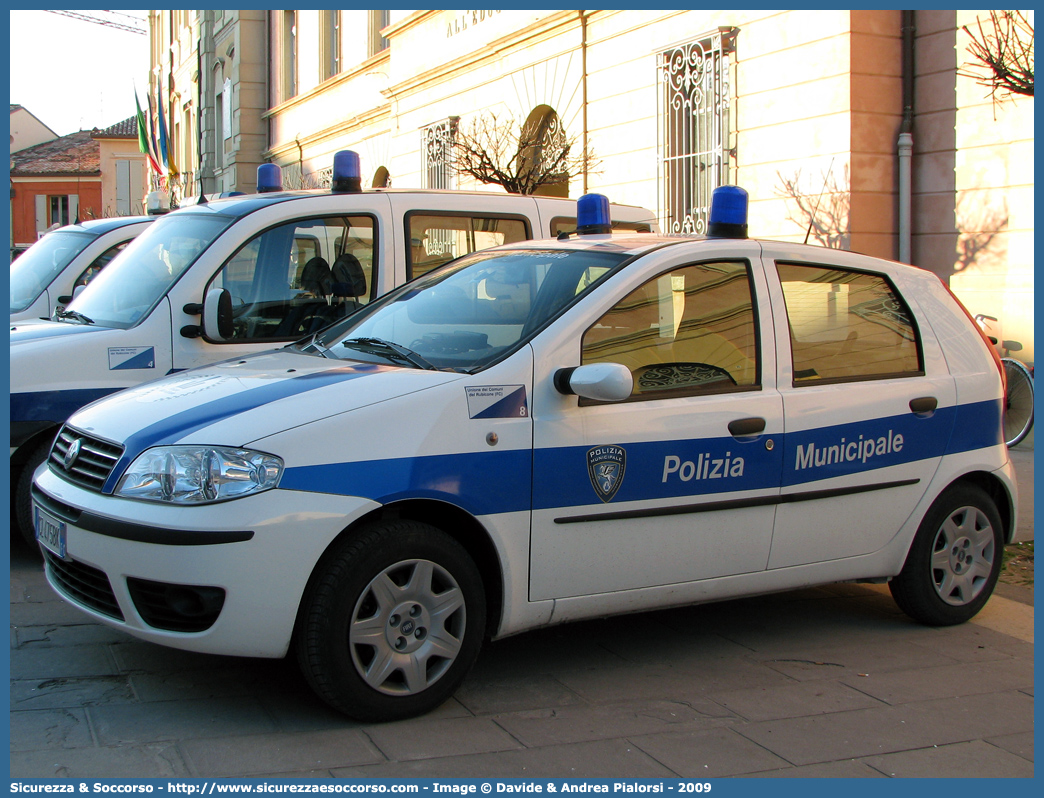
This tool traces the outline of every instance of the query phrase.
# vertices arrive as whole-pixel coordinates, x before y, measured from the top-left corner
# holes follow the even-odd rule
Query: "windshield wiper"
[[[94,325],[94,320],[75,310],[55,309],[55,316],[56,320],[60,320],[71,319],[87,325]]]
[[[419,354],[401,345],[378,338],[361,337],[348,339],[341,343],[345,347],[357,349],[381,356],[393,361],[403,362],[427,370],[440,370]]]

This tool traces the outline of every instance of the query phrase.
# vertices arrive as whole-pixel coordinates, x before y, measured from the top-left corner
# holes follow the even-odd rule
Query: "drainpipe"
[[[898,261],[908,264],[912,263],[912,165],[914,109],[914,79],[915,31],[913,10],[903,10],[902,15],[902,91],[903,115],[897,144],[898,152],[898,221],[899,228]]]

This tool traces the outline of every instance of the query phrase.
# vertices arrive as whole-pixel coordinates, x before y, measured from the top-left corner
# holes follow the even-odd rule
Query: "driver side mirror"
[[[575,367],[559,369],[554,376],[554,387],[563,395],[575,395],[596,401],[611,402],[623,401],[631,395],[633,388],[633,378],[630,370],[621,364],[613,363],[594,363]]]
[[[207,293],[204,301],[203,312],[203,328],[205,336],[213,341],[222,342],[230,340],[234,335],[232,302],[231,295],[226,289],[212,288]]]

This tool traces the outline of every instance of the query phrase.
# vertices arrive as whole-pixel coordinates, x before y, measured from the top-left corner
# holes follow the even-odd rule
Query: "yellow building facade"
[[[268,138],[259,158],[282,166],[287,186],[327,186],[334,153],[349,148],[361,154],[364,185],[501,189],[462,179],[448,162],[453,139],[478,120],[496,118],[499,125],[538,125],[547,135],[593,152],[594,167],[553,188],[574,198],[589,190],[655,210],[663,230],[702,232],[711,188],[729,182],[749,191],[751,236],[813,242],[911,262],[940,274],[973,312],[999,317],[1004,337],[1023,343],[1018,356],[1033,361],[1033,98],[1015,97],[996,102],[966,71],[968,34],[987,11],[707,11],[673,10],[312,11],[268,10],[264,36],[241,36],[238,53],[264,52],[269,70],[261,119]],[[249,190],[244,178],[222,190]],[[207,163],[205,134],[198,158]]]

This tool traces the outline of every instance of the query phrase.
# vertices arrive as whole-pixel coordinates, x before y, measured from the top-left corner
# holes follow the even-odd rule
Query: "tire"
[[[302,603],[296,643],[298,659],[308,684],[328,705],[360,721],[391,721],[423,714],[442,704],[457,689],[478,656],[485,628],[485,595],[479,571],[464,548],[441,530],[418,521],[393,521],[368,527],[337,545],[317,566]]]
[[[17,531],[33,552],[39,554],[39,548],[35,538],[33,522],[31,492],[33,475],[36,470],[46,459],[51,447],[51,441],[49,439],[34,448],[25,463],[22,464],[17,475],[13,499],[14,507],[15,524]]]
[[[1009,358],[1002,359],[1005,370],[1007,386],[1003,419],[1004,436],[1007,446],[1013,447],[1023,440],[1032,428],[1034,420],[1034,388],[1033,379],[1027,367],[1019,361]]]
[[[927,625],[942,626],[964,623],[978,613],[992,594],[1000,572],[1004,543],[1002,522],[994,502],[982,489],[970,484],[959,484],[950,487],[935,501],[919,527],[902,570],[889,584],[894,599],[901,609],[912,618]]]

